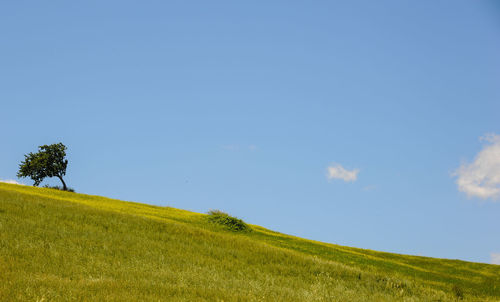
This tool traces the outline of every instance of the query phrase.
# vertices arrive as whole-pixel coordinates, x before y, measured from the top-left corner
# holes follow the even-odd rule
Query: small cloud
[[[253,145],[249,145],[248,148],[250,151],[255,151],[259,148],[257,146],[252,144]]]
[[[494,264],[500,265],[500,253],[492,253],[490,254],[491,258],[491,263]]]
[[[13,184],[21,185],[25,185],[25,184],[17,182],[16,180],[10,180],[12,179],[4,180],[0,179],[0,182],[4,183]]]
[[[330,165],[327,169],[328,170],[327,177],[329,180],[334,179],[340,179],[345,181],[346,182],[352,181],[352,182],[357,180],[357,176],[359,172],[359,169],[348,170],[343,167],[339,164],[333,163],[335,164]]]
[[[463,163],[452,175],[458,177],[456,182],[458,186],[459,191],[466,193],[468,197],[478,197],[482,199],[498,199],[500,196],[500,135],[492,134],[488,134],[480,138],[480,141],[488,142],[476,156],[472,163]]]
[[[377,187],[376,185],[370,185],[363,187],[363,189],[361,190],[366,191],[372,191],[378,188]]]

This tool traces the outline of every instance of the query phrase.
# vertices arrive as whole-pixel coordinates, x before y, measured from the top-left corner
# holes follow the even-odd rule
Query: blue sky
[[[16,179],[17,168],[25,153],[36,151],[37,146],[62,141],[68,148],[67,184],[79,192],[176,207],[201,212],[211,209],[221,209],[250,222],[289,234],[332,243],[407,254],[500,263],[500,188],[500,113],[500,5],[494,1],[427,1],[127,1],[43,2],[5,1],[0,4],[0,124],[1,130],[0,179],[32,184],[29,179]]]

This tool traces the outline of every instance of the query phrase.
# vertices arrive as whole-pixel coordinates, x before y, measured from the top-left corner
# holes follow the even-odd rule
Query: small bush
[[[55,189],[63,191],[71,192],[75,192],[76,191],[72,188],[69,188],[68,186],[67,190],[64,190],[63,187],[59,186],[55,185],[57,186],[44,185],[44,188]]]
[[[464,299],[464,295],[463,291],[459,286],[455,285],[452,288],[452,290],[454,294],[457,299],[457,300],[461,300]]]
[[[208,220],[213,223],[220,225],[229,230],[237,232],[247,231],[251,231],[251,229],[243,220],[233,217],[226,213],[218,210],[210,210],[208,213]]]

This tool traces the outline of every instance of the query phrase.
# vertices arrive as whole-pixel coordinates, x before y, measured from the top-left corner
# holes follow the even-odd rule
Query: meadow
[[[500,266],[480,263],[395,254],[348,247],[308,240],[275,232],[256,225],[249,225],[250,230],[236,231],[216,223],[206,215],[168,207],[155,206],[51,189],[0,183],[0,301],[459,301],[500,301]]]

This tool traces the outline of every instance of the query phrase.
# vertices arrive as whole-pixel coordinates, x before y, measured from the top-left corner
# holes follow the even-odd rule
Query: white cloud
[[[500,253],[491,253],[491,263],[494,264],[500,265]]]
[[[347,182],[351,181],[355,181],[357,180],[357,176],[359,172],[359,169],[348,170],[343,167],[339,164],[333,163],[335,164],[330,165],[327,169],[328,170],[327,177],[329,180],[334,179],[341,179]]]
[[[489,134],[479,139],[482,141],[488,142],[476,156],[472,163],[464,163],[455,171],[453,175],[458,177],[456,182],[458,186],[459,191],[466,193],[468,197],[478,197],[482,199],[498,199],[500,196],[500,135]]]
[[[0,182],[11,184],[24,185],[25,185],[25,184],[17,182],[16,180],[10,180],[12,179],[4,180],[0,179]]]
[[[363,186],[363,191],[372,191],[377,189],[377,186],[375,185],[369,185],[364,187]]]

